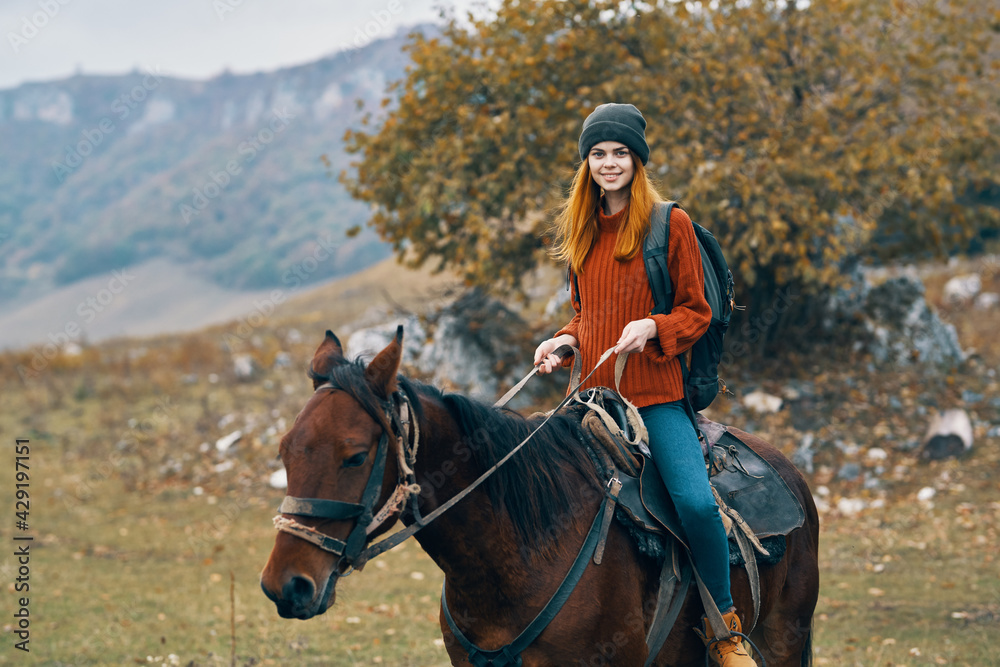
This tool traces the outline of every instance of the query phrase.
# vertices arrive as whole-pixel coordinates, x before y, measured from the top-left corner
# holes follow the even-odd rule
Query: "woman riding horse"
[[[666,314],[648,315],[655,307],[641,252],[654,206],[662,203],[644,167],[650,154],[645,137],[646,120],[634,105],[609,103],[598,106],[584,122],[579,141],[581,164],[557,222],[558,241],[554,256],[567,262],[578,279],[573,281],[573,303],[576,313],[572,321],[538,346],[533,360],[543,374],[569,362],[554,353],[560,347],[567,344],[581,349],[584,377],[594,367],[603,351],[614,345],[615,354],[634,353],[621,378],[621,393],[638,407],[649,434],[649,449],[678,512],[697,567],[729,629],[740,633],[742,625],[730,592],[728,540],[710,486],[699,440],[684,404],[684,384],[680,357],[707,331],[712,313],[705,296],[700,250],[690,217],[677,206],[671,210],[668,266],[673,292],[673,308]],[[755,665],[736,634],[710,645],[712,660],[724,667],[751,667]],[[584,386],[614,386],[613,364],[599,367]],[[713,637],[712,628],[704,617],[702,637],[707,644]]]

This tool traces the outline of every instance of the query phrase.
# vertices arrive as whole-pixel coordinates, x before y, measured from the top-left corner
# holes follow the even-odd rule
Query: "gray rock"
[[[569,302],[570,298],[570,291],[561,287],[549,300],[546,304],[544,312],[547,317],[552,317],[557,314],[563,305]]]
[[[252,379],[254,375],[256,367],[253,358],[247,354],[241,354],[233,356],[233,365],[234,373],[237,379],[244,381]]]
[[[962,391],[961,399],[965,403],[977,403],[983,400],[984,395],[967,389]]]
[[[864,474],[863,488],[870,490],[881,488],[884,485],[878,476],[869,471]]]
[[[427,341],[427,333],[417,317],[412,314],[401,320],[394,320],[373,326],[356,330],[348,338],[346,342],[346,353],[352,357],[356,356],[373,357],[384,348],[394,339],[398,325],[402,324],[404,328],[403,343],[403,363],[415,363]]]
[[[861,475],[861,468],[859,464],[851,462],[843,465],[837,473],[838,478],[848,482],[856,480]]]
[[[948,280],[944,286],[943,291],[943,296],[946,301],[957,304],[966,303],[974,298],[982,290],[982,282],[979,274],[969,274],[967,275],[955,276]]]
[[[854,270],[850,287],[836,291],[828,301],[828,315],[824,322],[829,332],[860,322],[861,334],[858,348],[867,348],[877,364],[909,365],[918,362],[940,365],[951,365],[963,362],[966,356],[960,345],[954,326],[942,321],[925,300],[923,283],[916,276],[906,275],[889,279],[874,287],[862,271]]]
[[[811,475],[814,471],[814,465],[813,460],[815,451],[811,448],[815,437],[812,433],[806,433],[803,437],[799,447],[792,453],[792,463],[799,469]]]
[[[525,329],[524,321],[502,304],[481,294],[478,290],[471,290],[440,312],[436,320],[434,333],[422,348],[417,366],[423,372],[431,375],[433,384],[453,387],[484,400],[496,399],[500,383],[513,383],[516,370],[529,371],[531,358],[514,343],[516,334]]]
[[[975,308],[981,310],[991,310],[1000,306],[1000,294],[993,292],[985,292],[980,294],[975,298],[974,305]]]
[[[520,349],[516,342],[517,334],[525,330],[525,322],[501,303],[487,297],[477,290],[470,290],[446,307],[428,317],[427,328],[412,314],[404,320],[403,361],[428,377],[432,384],[446,390],[463,392],[485,400],[495,400],[501,383],[512,383],[512,372],[530,370],[530,353]],[[347,340],[346,346],[351,355],[374,356],[393,339],[398,322],[390,321],[354,331]]]

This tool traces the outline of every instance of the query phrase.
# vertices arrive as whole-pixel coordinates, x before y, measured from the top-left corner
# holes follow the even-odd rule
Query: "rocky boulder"
[[[828,316],[825,323],[827,330],[845,329],[857,339],[856,348],[866,348],[878,363],[905,365],[919,362],[940,365],[951,365],[963,362],[965,357],[953,325],[942,321],[926,302],[924,285],[917,276],[907,275],[891,278],[875,286],[862,271],[857,270],[852,277],[851,286],[835,293],[828,303]]]
[[[409,314],[386,322],[355,330],[347,339],[345,343],[347,353],[350,357],[359,356],[371,358],[388,345],[395,337],[397,326],[401,324],[404,328],[403,343],[403,363],[412,364],[419,358],[428,337],[426,330],[419,320],[415,315]]]
[[[465,393],[484,400],[493,400],[498,396],[500,385],[514,383],[517,372],[530,370],[530,350],[525,349],[520,337],[527,328],[522,319],[502,304],[477,290],[470,290],[450,304],[426,317],[426,327],[412,314],[401,322],[397,319],[356,330],[345,343],[350,355],[372,356],[388,344],[400,323],[404,325],[403,363],[414,369],[430,383],[443,389]]]

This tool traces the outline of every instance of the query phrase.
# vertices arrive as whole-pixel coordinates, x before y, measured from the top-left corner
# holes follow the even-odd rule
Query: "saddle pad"
[[[618,506],[631,518],[634,523],[644,530],[661,534],[668,532],[683,544],[687,544],[679,516],[652,460],[644,456],[639,457],[641,470],[638,476],[619,475],[622,485],[618,498]]]

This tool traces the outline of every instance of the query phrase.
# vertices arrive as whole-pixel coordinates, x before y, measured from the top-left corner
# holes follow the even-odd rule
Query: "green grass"
[[[915,501],[900,504],[881,512],[869,509],[861,518],[827,517],[821,540],[821,572],[823,579],[816,623],[818,664],[843,665],[1000,665],[1000,650],[995,641],[1000,620],[1000,581],[997,576],[999,556],[1000,504],[985,499],[997,498],[996,466],[991,465],[983,469],[952,469],[951,478],[965,487],[937,499],[932,509]]]
[[[96,483],[91,499],[66,506],[53,498],[51,488],[40,494],[41,508],[31,515],[38,526],[32,561],[31,664],[126,664],[175,653],[183,664],[230,664],[231,614],[235,612],[236,664],[355,664],[444,665],[443,649],[435,644],[441,573],[415,543],[406,544],[341,584],[337,606],[326,615],[307,622],[280,620],[259,588],[258,578],[275,538],[269,522],[282,493],[265,487],[196,496],[187,490],[168,488],[152,494],[129,493],[117,479]],[[72,476],[41,452],[33,456],[34,469],[48,480]],[[16,662],[20,657],[4,649],[0,662]],[[230,604],[230,573],[234,581],[235,607]]]

